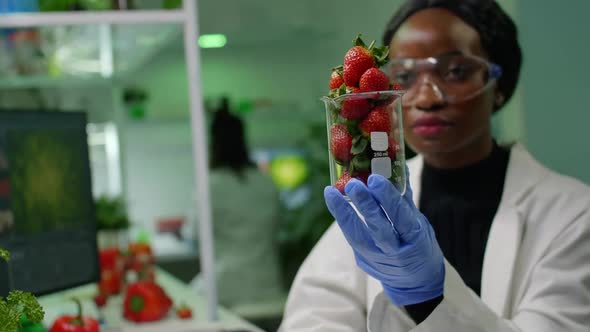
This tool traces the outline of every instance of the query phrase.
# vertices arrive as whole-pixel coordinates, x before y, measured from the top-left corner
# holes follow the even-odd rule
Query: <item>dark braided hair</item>
[[[519,77],[522,60],[522,54],[518,39],[516,25],[495,0],[407,0],[392,17],[386,27],[383,37],[383,44],[388,46],[401,25],[411,16],[418,11],[429,8],[442,8],[447,9],[477,31],[480,37],[482,45],[491,62],[498,64],[502,67],[502,75],[498,82],[498,87],[504,98],[503,106],[512,96],[516,88]]]
[[[212,146],[210,154],[210,169],[227,168],[233,171],[239,178],[244,179],[244,173],[247,168],[256,167],[249,157],[249,152],[247,148],[245,128],[241,119],[230,112],[228,99],[224,97],[221,102],[221,107],[215,112],[212,123],[211,129],[212,139],[211,137]]]

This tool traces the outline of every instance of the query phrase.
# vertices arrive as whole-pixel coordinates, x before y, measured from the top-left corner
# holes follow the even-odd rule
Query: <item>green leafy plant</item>
[[[0,298],[0,332],[17,332],[25,324],[38,324],[43,320],[44,312],[41,306],[33,295],[29,293],[17,290],[10,292],[6,298]],[[0,258],[8,262],[10,258],[8,251],[0,248]]]
[[[299,267],[313,247],[333,221],[333,218],[325,206],[323,195],[323,190],[325,186],[330,184],[329,157],[328,153],[326,124],[321,122],[307,124],[308,135],[295,145],[305,149],[310,173],[306,181],[310,188],[311,195],[305,204],[295,209],[281,211],[282,220],[279,239],[281,263],[285,286],[290,286]]]
[[[102,196],[96,200],[95,205],[97,228],[99,230],[118,230],[128,228],[130,223],[127,213],[124,200],[120,197],[111,198],[111,197]]]

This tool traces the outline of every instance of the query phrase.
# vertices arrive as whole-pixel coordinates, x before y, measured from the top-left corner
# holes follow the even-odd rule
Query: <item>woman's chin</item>
[[[457,147],[457,144],[448,141],[444,139],[423,139],[415,140],[407,139],[407,143],[412,150],[419,154],[431,154],[446,153],[454,151]]]

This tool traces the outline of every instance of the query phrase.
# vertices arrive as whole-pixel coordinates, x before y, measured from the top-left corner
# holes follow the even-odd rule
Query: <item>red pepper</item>
[[[172,306],[172,302],[162,288],[152,281],[139,281],[128,285],[126,295],[124,301],[124,317],[135,322],[147,322],[160,320],[166,316]]]
[[[78,311],[78,315],[67,315],[59,317],[54,323],[51,328],[49,332],[99,332],[99,324],[97,320],[89,317],[82,317],[82,308],[79,300],[75,299],[77,305]]]
[[[122,287],[124,262],[120,250],[117,248],[108,248],[100,250],[99,254],[100,267],[101,277],[98,286],[100,292],[108,295],[119,294]]]

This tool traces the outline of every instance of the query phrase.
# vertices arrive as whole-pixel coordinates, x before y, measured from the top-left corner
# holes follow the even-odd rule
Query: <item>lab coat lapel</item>
[[[540,172],[533,164],[531,156],[519,145],[515,145],[512,149],[506,175],[503,195],[497,212],[492,223],[485,252],[482,275],[481,299],[497,314],[504,317],[509,313],[511,303],[509,303],[513,271],[520,245],[524,227],[524,221],[519,212],[519,205],[532,189],[540,177]]]
[[[509,302],[513,271],[519,249],[524,227],[524,219],[520,216],[519,207],[522,201],[531,191],[536,183],[540,178],[541,174],[531,156],[519,143],[512,147],[506,177],[503,195],[497,212],[492,223],[486,247],[482,273],[482,283],[481,298],[493,311],[500,315],[505,316],[509,310]],[[410,183],[412,187],[414,202],[418,205],[420,194],[423,159],[420,155],[407,162],[410,172]]]
[[[421,176],[423,165],[423,159],[421,155],[419,155],[407,161],[409,172],[409,181],[413,195],[413,200],[416,206],[419,206],[419,201],[421,185]]]
[[[508,204],[501,204],[492,224],[488,238],[484,259],[482,274],[482,279],[481,298],[495,313],[501,316],[505,315],[508,308],[508,297],[512,280],[512,274],[517,254],[522,233],[522,222],[515,207]]]

